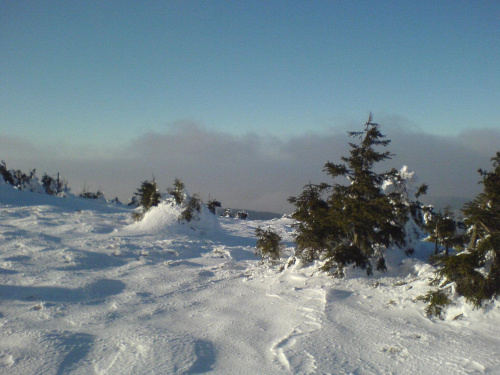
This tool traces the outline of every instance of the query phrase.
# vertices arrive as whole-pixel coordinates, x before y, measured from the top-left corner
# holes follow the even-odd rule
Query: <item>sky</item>
[[[345,131],[362,129],[370,111],[390,140],[396,168],[406,164],[430,184],[429,194],[470,197],[479,192],[477,168],[489,168],[489,160],[500,147],[500,2],[496,1],[210,1],[45,1],[0,1],[0,156],[11,168],[36,168],[40,172],[65,174],[76,194],[85,186],[126,200],[144,180],[154,175],[166,188],[176,177],[184,179],[189,190],[217,198],[231,206],[262,210],[289,211],[285,197],[298,193],[309,180],[324,181],[323,164],[327,161],[337,162],[348,150]]]

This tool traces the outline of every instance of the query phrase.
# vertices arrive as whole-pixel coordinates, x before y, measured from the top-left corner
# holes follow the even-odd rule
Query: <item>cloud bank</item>
[[[310,133],[288,138],[285,131],[282,137],[265,136],[251,133],[241,136],[209,130],[193,122],[181,121],[167,127],[163,133],[147,133],[120,147],[108,149],[66,145],[38,145],[18,138],[4,137],[0,139],[1,159],[5,160],[9,168],[26,170],[37,168],[38,174],[59,172],[67,179],[74,193],[80,193],[85,185],[90,190],[102,189],[108,198],[118,197],[126,202],[145,179],[156,178],[162,191],[171,186],[175,178],[183,180],[190,193],[198,193],[205,201],[210,197],[221,201],[225,207],[241,208],[282,213],[291,212],[294,208],[287,203],[288,196],[299,194],[308,182],[331,182],[330,177],[321,172],[326,161],[341,163],[340,157],[348,155],[349,149],[346,130],[362,131],[364,124],[346,129],[334,128],[322,133]],[[383,165],[384,169],[406,165],[417,173],[420,183],[426,182],[429,186],[429,198],[442,196],[472,199],[480,190],[478,168],[491,169],[490,159],[500,148],[500,131],[495,129],[466,130],[457,136],[436,136],[421,132],[408,121],[398,117],[388,117],[380,121],[382,133],[392,141],[387,149],[396,155]]]

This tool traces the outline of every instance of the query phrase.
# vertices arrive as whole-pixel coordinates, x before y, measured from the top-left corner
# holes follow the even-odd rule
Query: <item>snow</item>
[[[133,222],[130,208],[72,196],[61,198],[15,190],[5,184],[0,185],[0,374],[13,374],[302,374],[500,374],[500,303],[490,303],[485,309],[475,310],[459,297],[441,319],[425,317],[425,303],[415,301],[415,297],[427,293],[433,269],[424,260],[432,250],[432,244],[420,243],[416,258],[405,257],[400,251],[387,252],[388,272],[367,277],[362,270],[348,269],[346,279],[336,279],[317,271],[317,266],[283,261],[281,265],[264,264],[254,256],[256,228],[272,226],[284,237],[288,257],[293,253],[291,218],[264,221],[217,218],[204,209],[198,222],[180,223],[174,206],[164,204],[152,209],[140,223]]]

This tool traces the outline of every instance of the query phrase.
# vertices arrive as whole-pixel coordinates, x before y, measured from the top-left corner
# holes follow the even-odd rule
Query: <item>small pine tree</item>
[[[183,182],[179,179],[176,178],[174,182],[173,188],[168,189],[168,191],[174,198],[175,202],[178,206],[182,204],[184,200],[185,194],[184,189],[185,191],[185,186]]]
[[[220,209],[221,205],[221,201],[220,203],[219,201],[212,199],[211,198],[207,204],[207,207],[211,213],[216,214],[216,208],[219,207]]]
[[[134,195],[137,196],[137,200],[142,208],[142,213],[134,212],[133,215],[134,219],[137,221],[141,220],[146,212],[153,206],[158,206],[161,198],[161,195],[158,190],[157,184],[155,178],[151,181],[145,180],[147,181],[142,182],[141,186]]]
[[[179,221],[185,220],[185,221],[189,222],[196,218],[196,211],[198,214],[201,210],[201,200],[199,196],[198,195],[194,195],[190,197],[184,210],[181,214],[179,218]]]
[[[295,211],[292,216],[296,220],[293,226],[295,230],[294,238],[297,248],[296,255],[307,262],[311,262],[319,258],[330,245],[330,238],[336,228],[332,227],[327,219],[329,214],[329,206],[323,198],[324,193],[329,186],[325,184],[315,185],[308,183],[299,197],[291,197],[287,200],[295,206]]]
[[[418,199],[427,192],[428,184],[421,184],[418,188],[415,186],[416,180],[415,174],[404,165],[391,180],[385,181],[382,188],[393,204],[397,222],[399,225],[405,228],[405,246],[404,253],[409,256],[415,252],[415,248],[423,235],[424,227],[424,215],[426,211],[426,207]]]
[[[42,185],[45,190],[47,194],[51,195],[60,196],[69,191],[68,182],[57,173],[57,177],[55,178],[46,174],[43,175],[42,180]]]
[[[258,227],[255,232],[258,239],[256,249],[256,255],[264,258],[268,258],[272,260],[278,260],[281,256],[283,249],[282,240],[281,236],[277,233],[271,228],[264,230],[260,227]]]
[[[9,184],[12,185],[14,185],[14,180],[12,175],[8,169],[7,168],[5,161],[2,160],[0,163],[0,173],[2,176],[4,181]]]
[[[427,241],[435,243],[435,255],[439,255],[440,247],[444,247],[446,256],[448,256],[450,248],[461,245],[462,240],[462,236],[457,232],[458,228],[458,224],[454,219],[454,215],[449,206],[447,206],[441,214],[441,212],[435,213],[431,211],[426,224],[426,228],[429,235]]]
[[[105,197],[103,191],[100,189],[95,192],[92,192],[88,190],[86,186],[85,185],[82,191],[79,195],[79,197],[80,197],[88,199],[105,199]]]

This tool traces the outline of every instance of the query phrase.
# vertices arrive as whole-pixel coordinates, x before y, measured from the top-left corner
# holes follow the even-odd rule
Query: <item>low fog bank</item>
[[[170,125],[161,133],[147,133],[120,147],[75,146],[55,144],[51,145],[38,145],[19,138],[5,137],[0,138],[1,159],[6,161],[8,167],[25,171],[35,167],[40,178],[43,173],[54,175],[59,171],[68,181],[73,193],[78,194],[85,188],[90,191],[103,190],[108,199],[117,197],[125,204],[143,181],[155,177],[161,190],[166,190],[177,177],[182,180],[191,194],[198,193],[205,200],[212,198],[221,201],[224,207],[238,207],[250,210],[281,213],[290,213],[294,208],[287,203],[287,197],[300,194],[304,185],[310,182],[332,182],[322,170],[327,161],[341,163],[341,156],[348,156],[350,139],[345,131],[363,131],[363,125],[347,128],[336,127],[321,133],[309,133],[288,138],[286,132],[278,137],[249,133],[243,136],[209,130],[193,122],[182,121]],[[396,155],[380,167],[384,169],[400,168],[404,165],[415,171],[420,183],[427,183],[429,187],[427,202],[440,206],[450,204],[454,207],[471,199],[480,192],[478,168],[491,169],[490,159],[500,147],[500,131],[496,129],[471,129],[454,136],[437,136],[422,132],[403,119],[393,117],[377,120],[383,133],[392,141],[387,149]]]

